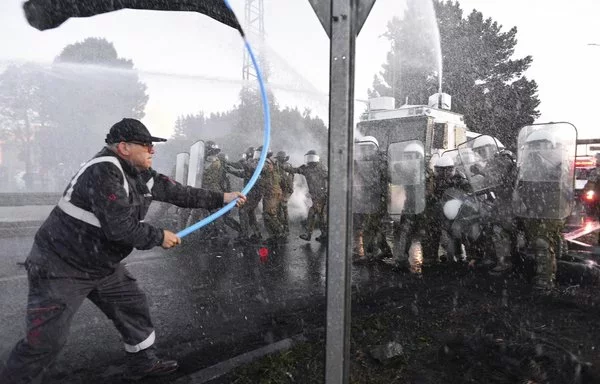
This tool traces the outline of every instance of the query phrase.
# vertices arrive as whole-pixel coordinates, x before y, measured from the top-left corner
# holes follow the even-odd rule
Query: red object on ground
[[[264,247],[260,247],[262,248],[259,248],[258,252],[260,259],[261,262],[266,262],[268,257],[269,252],[268,248]]]

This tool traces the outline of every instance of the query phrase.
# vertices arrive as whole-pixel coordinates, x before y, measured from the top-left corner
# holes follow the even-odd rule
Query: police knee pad
[[[549,250],[550,248],[550,244],[549,239],[537,237],[533,242],[532,246],[535,251],[540,251]]]

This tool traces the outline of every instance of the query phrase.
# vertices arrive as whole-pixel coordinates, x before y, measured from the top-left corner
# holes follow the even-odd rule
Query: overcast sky
[[[203,110],[208,112],[229,110],[236,102],[241,80],[242,44],[237,32],[201,15],[193,14],[125,10],[85,19],[71,19],[57,29],[40,32],[29,26],[23,16],[20,0],[1,0],[0,8],[0,68],[8,62],[34,61],[49,64],[66,45],[91,37],[104,37],[114,44],[120,56],[132,59],[148,88],[149,100],[144,121],[157,134],[170,135],[176,116]],[[502,24],[505,31],[514,26],[518,27],[516,56],[532,55],[534,60],[527,76],[537,81],[541,100],[539,121],[569,121],[576,124],[582,137],[600,136],[600,127],[593,113],[600,95],[600,46],[587,45],[591,43],[600,44],[600,31],[596,20],[600,12],[599,0],[462,0],[461,6],[467,15],[474,8]],[[272,84],[279,104],[309,108],[322,117],[327,118],[328,66],[329,42],[307,0],[264,0],[268,55],[273,71]],[[378,72],[390,44],[381,36],[389,19],[394,15],[402,15],[404,0],[378,0],[357,41],[356,84],[355,97],[365,100],[374,75]],[[243,15],[243,0],[232,0],[238,16]],[[361,103],[357,103],[357,109],[363,110]]]

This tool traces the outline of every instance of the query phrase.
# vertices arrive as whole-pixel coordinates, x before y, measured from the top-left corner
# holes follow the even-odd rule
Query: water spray
[[[264,123],[263,148],[269,148],[270,142],[270,131],[271,127],[270,112],[266,88],[264,83],[263,76],[254,53],[244,33],[240,27],[240,33],[244,41],[245,48],[248,52],[255,70],[260,90],[263,107]],[[219,210],[191,226],[184,229],[176,234],[178,237],[182,238],[212,222],[225,214],[236,206],[237,198]],[[246,186],[242,190],[242,194],[247,195],[257,181],[266,160],[268,151],[261,151],[257,166],[251,178]],[[224,0],[227,7],[235,14],[228,0]]]

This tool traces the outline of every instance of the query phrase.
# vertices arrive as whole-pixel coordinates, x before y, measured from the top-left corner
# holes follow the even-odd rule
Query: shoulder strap
[[[97,217],[91,212],[78,207],[70,202],[74,188],[80,176],[92,165],[104,162],[109,162],[114,164],[121,172],[123,176],[123,186],[126,192],[127,196],[129,196],[129,184],[120,162],[116,157],[110,156],[103,156],[92,159],[82,166],[78,172],[71,181],[69,187],[63,197],[58,201],[58,207],[66,214],[96,227],[101,227],[100,223]]]

